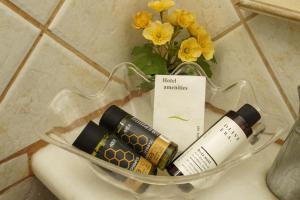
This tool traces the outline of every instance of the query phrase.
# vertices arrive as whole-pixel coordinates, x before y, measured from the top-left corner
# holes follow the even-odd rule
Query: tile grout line
[[[217,41],[217,40],[222,38],[222,37],[226,35],[237,28],[242,25],[242,21],[240,19],[240,21],[234,24],[225,30],[214,37],[212,39],[213,41]],[[244,19],[247,21],[252,19],[258,15],[256,14],[252,14],[248,16]]]
[[[29,178],[33,176],[34,175],[28,175],[19,180],[15,182],[4,188],[0,191],[0,195],[1,195],[11,188],[21,183]]]
[[[81,59],[87,63],[106,76],[109,76],[109,71],[104,68],[100,65],[78,50],[74,47],[58,36],[46,27],[41,24],[36,20],[28,15],[28,14],[7,0],[1,0],[5,2],[9,2],[9,3],[4,4],[6,5],[15,12],[22,16],[23,18],[33,25],[42,30],[44,30],[44,33],[61,45],[73,53]],[[215,40],[219,39],[236,28],[242,24],[241,22],[238,22],[213,38],[213,40]],[[247,17],[246,20],[250,20],[252,18],[256,16],[255,14],[252,15]]]
[[[43,34],[42,30],[37,37],[29,50],[26,54],[17,68],[15,72],[6,86],[3,91],[1,95],[0,96],[0,104],[3,101],[7,94],[9,90],[12,86],[14,82],[15,82],[17,78],[24,66],[26,62],[29,58],[33,51],[34,50],[41,39],[43,35]]]
[[[57,14],[59,10],[62,6],[64,2],[64,0],[60,0],[60,1],[54,9],[54,10],[47,21],[45,27],[40,23],[21,9],[18,9],[16,5],[7,0],[3,0],[2,3],[11,9],[17,9],[18,11],[13,10],[18,13],[17,14],[26,16],[27,17],[23,17],[28,21],[30,20],[34,24],[40,29],[40,32],[34,41],[32,45],[21,62],[17,68],[15,72],[4,89],[0,96],[0,103],[1,103],[7,94],[23,68],[39,42],[41,39],[44,33],[45,29],[46,28],[50,25],[54,18]]]
[[[46,146],[48,143],[42,140],[39,140],[23,148],[12,154],[1,160],[0,161],[0,165],[11,160],[24,154],[27,154],[28,156],[28,158],[30,158],[34,152]]]
[[[35,152],[44,147],[47,145],[48,145],[48,143],[42,140],[39,140],[35,142],[30,144],[14,153],[8,156],[1,160],[0,161],[0,165],[4,163],[14,159],[25,154],[29,155],[28,156],[28,159],[30,158],[29,156],[32,156]]]
[[[251,40],[262,60],[268,72],[276,86],[288,109],[294,119],[298,118],[297,117],[296,111],[293,109],[292,105],[289,100],[280,84],[280,83],[275,74],[271,66],[271,65],[264,54],[253,33],[247,23],[247,22],[238,8],[232,3],[233,5],[235,10],[247,32]]]
[[[8,186],[4,188],[0,191],[0,195],[2,194],[9,189],[17,185],[25,180],[30,177],[34,176],[31,165],[31,158],[34,152],[35,152],[49,144],[48,143],[41,140],[38,140],[38,141],[18,151],[4,159],[0,161],[0,165],[6,162],[18,157],[22,155],[27,154],[28,164],[27,163],[28,170],[28,174],[24,177],[20,179]]]
[[[45,28],[36,20],[29,15],[26,15],[26,19],[27,21],[31,20],[40,30],[40,32],[37,37],[34,41],[31,47],[26,54],[17,68],[17,69],[13,75],[9,82],[0,96],[0,103],[1,103],[11,87],[17,78],[22,69],[41,39],[43,35],[45,30],[51,23],[55,17],[62,6],[65,0],[60,0],[60,1],[56,6],[53,11],[46,23]],[[28,175],[25,177],[13,183],[0,191],[0,195],[2,194],[9,189],[17,185],[22,182],[28,178],[33,176],[33,173],[31,165],[31,158],[33,153],[47,145],[47,143],[41,140],[38,141],[18,151],[4,159],[0,161],[0,165],[5,162],[15,158],[24,154],[27,154],[27,159]],[[14,4],[10,4],[10,2],[3,0],[4,1],[1,0],[2,3],[12,9],[13,8],[17,8]],[[20,9],[19,8],[17,13],[22,16],[25,12]]]
[[[66,49],[73,53],[74,54],[82,60],[92,66],[92,67],[106,76],[109,77],[110,74],[109,71],[104,68],[94,61],[84,54],[82,53],[74,47],[58,36],[51,31],[52,30],[47,29],[46,31],[45,29],[45,34],[47,35],[55,41]]]
[[[78,50],[55,34],[50,30],[42,24],[25,12],[8,0],[1,0],[1,2],[14,12],[21,16],[23,18],[37,28],[41,30],[47,35],[65,48],[67,49],[73,53],[85,62],[98,71],[102,73],[106,76],[108,77],[110,72],[103,67]]]
[[[62,7],[65,1],[66,0],[60,0],[58,4],[56,6],[52,12],[52,13],[49,17],[47,21],[44,26],[45,26],[46,30],[48,28],[53,21],[54,19],[57,15],[59,11]]]
[[[24,18],[25,20],[29,22],[37,28],[42,30],[43,29],[43,25],[38,21],[34,18],[18,7],[14,4],[8,0],[0,0],[0,2],[20,16]]]

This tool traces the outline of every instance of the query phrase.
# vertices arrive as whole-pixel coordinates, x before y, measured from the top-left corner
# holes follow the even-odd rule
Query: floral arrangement
[[[205,29],[197,23],[193,14],[183,9],[177,9],[170,13],[169,9],[175,5],[174,0],[157,0],[148,2],[148,6],[156,12],[153,14],[147,11],[141,11],[136,13],[134,17],[134,27],[139,30],[142,30],[142,34],[144,38],[150,41],[142,46],[137,46],[132,49],[133,63],[143,71],[147,75],[154,77],[155,74],[170,74],[181,62],[195,62],[200,65],[209,77],[211,77],[212,73],[210,69],[210,62],[215,63],[214,50],[213,43],[209,34]],[[154,19],[155,13],[158,19]]]

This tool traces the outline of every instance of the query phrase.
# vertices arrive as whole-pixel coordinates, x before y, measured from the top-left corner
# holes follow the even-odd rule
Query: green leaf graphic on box
[[[174,119],[175,119],[183,121],[190,121],[187,119],[182,118],[184,117],[176,116],[171,116],[167,118]]]
[[[160,74],[168,74],[167,65],[166,60],[162,58],[159,54],[153,52],[152,49],[152,45],[150,44],[145,44],[144,46],[140,46],[136,47],[132,50],[132,55],[134,56],[133,63],[139,68],[147,75]]]

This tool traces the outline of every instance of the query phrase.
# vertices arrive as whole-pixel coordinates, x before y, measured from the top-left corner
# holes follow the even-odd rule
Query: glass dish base
[[[137,174],[94,157],[72,146],[73,142],[87,123],[91,120],[98,123],[102,114],[109,106],[114,104],[120,106],[129,113],[152,126],[153,100],[153,91],[154,83],[153,78],[146,75],[131,63],[121,63],[115,67],[103,87],[99,90],[89,94],[84,91],[80,91],[75,88],[67,88],[59,92],[51,102],[48,111],[43,120],[45,121],[52,120],[55,124],[48,132],[43,132],[36,130],[39,136],[46,141],[81,157],[91,164],[91,170],[100,178],[109,184],[131,193],[138,199],[148,199],[152,198],[169,199],[192,199],[200,196],[201,192],[214,185],[228,169],[238,165],[248,158],[259,152],[278,139],[281,134],[287,131],[289,127],[288,123],[283,116],[277,116],[270,113],[266,113],[258,103],[253,89],[250,83],[244,80],[240,80],[226,86],[218,86],[209,79],[199,65],[195,63],[184,63],[178,66],[174,71],[173,75],[190,74],[207,77],[206,91],[205,116],[205,131],[229,110],[236,110],[246,103],[253,105],[262,114],[262,119],[255,125],[253,134],[249,139],[250,142],[244,145],[239,149],[228,159],[217,167],[202,173],[186,176],[173,177],[168,176],[166,172],[160,171],[157,176]],[[199,137],[200,135],[195,136],[191,135],[189,137]],[[179,140],[178,145],[181,145]]]

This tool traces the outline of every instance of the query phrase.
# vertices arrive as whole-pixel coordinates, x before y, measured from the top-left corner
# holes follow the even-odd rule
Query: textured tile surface
[[[53,23],[50,28],[54,32],[98,63],[110,71],[113,66],[117,63],[130,60],[130,53],[133,46],[146,42],[142,37],[141,32],[132,28],[132,17],[136,11],[147,9],[147,5],[146,1],[130,0],[123,0],[111,1],[107,0],[99,2],[95,0],[90,1],[76,0],[69,0],[65,2],[62,10]],[[207,28],[214,37],[239,20],[230,1],[228,0],[222,2],[215,0],[213,1],[181,0],[176,2],[176,6],[190,10],[197,16],[199,22]],[[117,15],[119,17],[113,17]]]
[[[1,105],[0,110],[0,144],[1,148],[0,155],[0,160],[37,140],[37,136],[33,133],[42,130],[47,130],[52,122],[50,119],[44,120],[48,115],[47,110],[50,103],[56,94],[61,90],[65,88],[76,88],[88,93],[97,89],[103,85],[104,76],[94,69],[54,42],[45,36],[27,63],[25,67]]]
[[[26,53],[30,48],[32,44],[38,33],[38,30],[33,27],[23,19],[14,13],[13,13],[6,7],[0,4],[0,94],[1,94],[16,70],[21,61],[24,57]]]
[[[249,22],[250,27],[254,33],[255,36],[259,44],[271,65],[273,70],[280,82],[280,83],[293,106],[294,109],[297,113],[298,109],[299,103],[297,91],[297,86],[300,85],[300,26],[295,24],[265,16],[258,16]]]
[[[5,188],[9,186],[19,180],[25,177],[29,174],[28,161],[27,155],[22,155],[6,162],[0,165],[0,191]]]
[[[124,61],[129,61],[132,47],[138,44],[142,44],[144,40],[142,37],[141,32],[134,29],[132,25],[132,16],[139,10],[146,7],[146,1],[134,0],[119,0],[115,1],[107,0],[100,1],[94,0],[84,1],[86,0],[68,0],[65,3],[61,11],[54,21],[50,28],[55,33],[89,57],[110,71],[114,65]]]
[[[1,195],[0,196],[0,200],[57,200],[57,198],[35,177],[32,177],[25,180],[13,187],[6,191]]]
[[[56,5],[58,4],[59,0],[11,0],[11,1],[23,10],[39,21],[43,23],[46,23],[48,19]]]
[[[35,177],[32,177],[27,179],[13,187],[6,191],[2,194],[0,196],[0,200],[57,200],[57,198]]]
[[[216,56],[218,64],[213,66],[214,73],[213,78],[219,85],[229,84],[237,80],[244,79],[250,81],[254,87],[259,103],[263,107],[266,112],[273,113],[279,115],[292,121],[292,117],[282,99],[264,65],[248,35],[243,27],[240,27],[222,38],[215,43],[216,51]]]
[[[202,1],[196,0],[180,0],[176,1],[178,7],[187,9],[195,14],[199,23],[206,27],[213,37],[222,32],[228,28],[235,23],[236,23],[240,20],[239,19],[230,0],[200,0]]]

